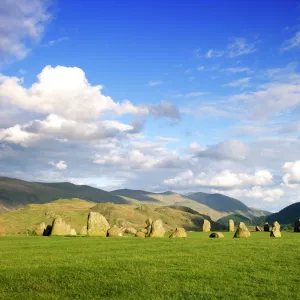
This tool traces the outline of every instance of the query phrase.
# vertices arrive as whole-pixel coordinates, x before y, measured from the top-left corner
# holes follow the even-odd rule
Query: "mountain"
[[[197,202],[205,205],[217,211],[222,212],[226,214],[235,214],[244,216],[251,219],[257,217],[263,216],[269,214],[269,212],[253,208],[250,208],[240,201],[236,199],[220,194],[210,194],[199,192],[195,193],[189,193],[186,197],[193,200]]]
[[[251,224],[251,219],[248,218],[242,215],[236,214],[232,214],[221,218],[217,220],[217,222],[224,225],[228,225],[228,221],[231,219],[233,220],[235,224],[238,224],[239,222],[243,222],[248,225],[249,224]]]
[[[265,221],[270,223],[271,225],[274,221],[278,221],[280,224],[285,225],[289,225],[294,226],[296,220],[300,219],[300,202],[298,202],[291,205],[290,205],[278,212],[270,215],[265,218]]]
[[[68,199],[73,198],[80,198],[100,203],[107,202],[111,202],[120,204],[128,202],[122,198],[121,198],[103,190],[84,185],[75,185],[67,182],[61,183],[44,183],[30,182],[4,177],[0,177],[0,211],[22,207],[31,203],[45,203],[62,198]]]
[[[109,192],[96,188],[85,185],[76,185],[68,182],[56,183],[49,183],[29,182],[21,180],[4,177],[0,177],[0,212],[22,207],[28,204],[41,204],[50,202],[59,199],[67,199],[78,198],[95,202],[96,203],[103,203],[110,202],[116,204],[152,204],[166,206],[179,206],[188,207],[201,214],[209,216],[214,221],[231,214],[239,214],[251,219],[257,217],[264,216],[269,213],[248,207],[240,201],[236,199],[219,194],[193,193],[185,195],[169,191],[161,193],[152,193],[147,191],[139,190],[122,189]]]
[[[202,227],[203,219],[207,219],[211,222],[212,230],[216,230],[225,229],[221,225],[213,221],[208,217],[190,209],[191,208],[165,206],[150,204],[141,204],[137,205],[127,204],[101,203],[91,202],[79,199],[61,199],[49,203],[41,204],[30,204],[24,207],[4,213],[0,213],[0,235],[21,234],[30,233],[35,229],[37,225],[43,222],[47,225],[51,224],[55,216],[59,215],[67,222],[79,233],[81,228],[86,225],[88,213],[94,211],[101,213],[106,217],[111,226],[116,224],[121,227],[133,227],[137,229],[144,228],[146,219],[150,217],[154,220],[159,219],[163,220],[165,228],[170,231],[178,226],[183,227],[187,230],[200,231]]]

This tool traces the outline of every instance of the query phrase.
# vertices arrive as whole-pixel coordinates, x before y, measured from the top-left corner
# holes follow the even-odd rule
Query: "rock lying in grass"
[[[234,238],[246,238],[250,237],[250,233],[248,229],[244,223],[242,222],[241,221],[238,225],[237,229],[235,233]]]
[[[255,229],[256,229],[257,232],[261,232],[262,231],[261,227],[257,225]]]
[[[88,216],[87,229],[87,235],[90,236],[100,236],[105,237],[107,236],[107,232],[110,227],[110,226],[105,217],[99,213],[97,212],[90,212]]]
[[[205,219],[204,219],[202,227],[202,231],[205,232],[210,232],[211,228],[211,225],[209,221]]]
[[[267,221],[266,223],[265,221],[264,226],[264,230],[265,232],[269,232],[270,231],[270,227]]]
[[[213,233],[208,237],[213,238],[224,238],[224,235],[222,233],[218,232],[214,233]]]
[[[234,232],[235,228],[234,226],[234,222],[231,218],[228,222],[228,231],[230,232]]]
[[[184,228],[178,227],[177,227],[173,233],[168,237],[171,238],[183,238],[187,237],[187,234]]]
[[[76,236],[77,234],[76,230],[72,228],[70,232],[71,237],[72,236]]]
[[[86,225],[82,227],[80,231],[80,235],[87,235],[87,226]]]
[[[146,232],[146,236],[149,237],[152,230],[152,224],[153,222],[151,218],[148,218],[146,221],[146,228],[145,226]]]
[[[137,231],[136,235],[135,233],[135,237],[141,238],[145,238],[146,236],[145,232],[140,231]]]
[[[44,234],[44,230],[45,232],[46,226],[44,222],[40,224],[39,224],[34,231],[34,234],[38,236],[43,236]]]
[[[52,225],[47,225],[46,229],[44,231],[43,236],[50,236],[52,231]]]
[[[162,220],[157,220],[153,222],[152,221],[152,226],[150,236],[151,238],[158,237],[164,237],[165,231]]]
[[[294,232],[300,232],[300,219],[295,222]]]
[[[122,235],[122,229],[115,225],[109,229],[107,234],[109,238],[110,237],[122,237],[123,233]]]
[[[135,228],[131,227],[127,228],[125,228],[124,231],[125,233],[130,234],[134,234],[134,236],[137,232],[137,230]]]
[[[280,226],[280,225],[276,220],[273,224],[272,229],[270,233],[270,237],[276,238],[280,238],[281,237]]]
[[[58,216],[53,220],[52,227],[51,236],[59,236],[70,235],[71,231],[71,226],[64,221],[60,216]]]

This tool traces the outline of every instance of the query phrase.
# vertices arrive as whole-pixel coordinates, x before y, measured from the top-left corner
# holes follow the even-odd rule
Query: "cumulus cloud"
[[[55,166],[56,169],[61,170],[67,169],[68,166],[65,161],[62,160],[56,163],[52,161],[50,162],[49,163],[49,164]]]
[[[164,117],[172,119],[180,119],[180,113],[178,108],[175,104],[165,101],[161,101],[159,104],[155,105],[150,105],[148,106],[150,114],[154,116],[155,117]]]
[[[102,85],[92,86],[88,81],[84,72],[80,68],[59,66],[56,67],[46,66],[37,77],[38,81],[29,88],[24,88],[20,79],[16,77],[4,77],[0,78],[2,82],[0,86],[0,101],[4,101],[13,105],[29,110],[48,114],[53,113],[59,116],[74,120],[81,120],[94,119],[98,117],[100,113],[107,111],[112,111],[119,115],[129,113],[133,114],[144,113],[148,113],[147,107],[138,107],[127,101],[120,103],[114,102],[111,97],[105,96],[101,93]]]
[[[291,187],[298,186],[296,185],[300,184],[300,160],[292,162],[287,162],[283,165],[283,169],[285,173],[282,179],[284,185]]]
[[[267,170],[262,170],[258,171],[251,175],[244,173],[236,173],[229,170],[224,170],[217,174],[210,175],[203,172],[197,174],[189,170],[180,174],[173,178],[164,180],[164,184],[171,186],[191,186],[193,187],[198,186],[211,187],[232,188],[240,186],[258,185],[263,186],[272,184],[272,174]]]
[[[236,140],[225,140],[225,141],[215,145],[207,147],[206,149],[197,153],[198,158],[199,157],[205,157],[218,160],[229,160],[240,161],[245,160],[249,151],[248,145],[243,142],[244,141]]]
[[[0,17],[1,21],[0,28],[0,63],[3,63],[12,58],[23,59],[28,53],[32,45],[33,44],[39,41],[43,33],[45,26],[50,19],[50,15],[48,11],[48,1],[32,0],[29,1],[25,0],[0,0]]]
[[[262,200],[266,202],[271,202],[279,200],[284,194],[284,190],[280,188],[276,188],[266,189],[260,186],[255,186],[249,189],[234,189],[225,191],[215,190],[211,190],[211,192],[216,193],[221,193],[233,198],[240,199],[246,199],[244,198]]]

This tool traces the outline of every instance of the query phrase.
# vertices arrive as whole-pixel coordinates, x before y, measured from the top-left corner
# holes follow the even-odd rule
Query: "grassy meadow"
[[[225,232],[225,239],[209,239],[209,233],[193,232],[185,239],[141,239],[128,236],[121,238],[54,237],[0,237],[0,299],[194,299],[300,299],[300,250],[300,234],[283,231],[281,239],[270,239],[267,232],[253,232],[249,239],[232,239],[233,234]]]

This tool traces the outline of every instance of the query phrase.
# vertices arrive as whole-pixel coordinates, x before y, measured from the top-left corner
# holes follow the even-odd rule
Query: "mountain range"
[[[0,177],[0,211],[4,212],[14,209],[23,207],[29,204],[41,204],[50,202],[59,199],[67,199],[78,198],[98,203],[131,204],[138,204],[142,203],[168,206],[173,205],[187,207],[201,214],[209,216],[214,221],[231,214],[238,214],[250,219],[267,215],[271,213],[266,211],[250,208],[240,201],[236,199],[219,194],[191,193],[184,195],[168,191],[161,193],[153,193],[141,190],[120,189],[111,192],[85,185],[76,185],[68,182],[54,183],[29,182],[17,179],[4,177]]]

